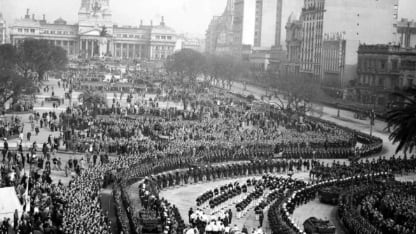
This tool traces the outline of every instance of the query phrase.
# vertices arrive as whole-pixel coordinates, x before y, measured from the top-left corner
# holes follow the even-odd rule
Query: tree
[[[282,91],[283,91],[287,98],[287,108],[293,109],[297,111],[304,109],[303,112],[308,110],[303,107],[307,107],[306,104],[310,104],[313,99],[319,99],[319,97],[322,93],[319,82],[314,80],[310,78],[305,77],[298,74],[292,74],[285,76],[279,76],[276,80],[277,84],[277,88]]]
[[[48,41],[44,40],[26,39],[18,48],[18,63],[20,71],[25,78],[29,78],[28,77],[30,71],[38,73],[38,79],[42,80],[45,73],[52,70],[60,70],[64,69],[68,62],[66,51],[62,48],[51,44]]]
[[[387,118],[388,128],[393,130],[388,138],[394,142],[392,143],[399,143],[396,150],[396,153],[402,150],[406,153],[407,152],[412,152],[416,144],[416,87],[412,87],[405,90],[393,93],[393,96],[397,98],[397,101],[393,102],[393,104],[387,113]]]
[[[165,64],[167,71],[176,73],[181,76],[182,79],[186,77],[191,81],[195,81],[199,74],[202,74],[204,63],[204,58],[201,53],[191,49],[183,49],[175,53],[169,57]]]
[[[18,55],[15,47],[9,44],[0,45],[0,104],[2,108],[6,102],[13,98],[13,100],[18,100],[19,96],[23,93],[30,94],[35,91],[33,81],[30,79],[23,76],[17,72],[17,67]]]

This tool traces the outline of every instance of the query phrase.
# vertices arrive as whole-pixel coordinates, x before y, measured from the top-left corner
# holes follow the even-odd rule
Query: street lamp
[[[337,109],[337,118],[340,118],[340,109],[339,102],[336,103]],[[337,91],[337,100],[340,99],[340,91]]]

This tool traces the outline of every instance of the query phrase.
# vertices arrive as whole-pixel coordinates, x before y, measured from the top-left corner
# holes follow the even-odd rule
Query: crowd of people
[[[416,166],[414,157],[406,158],[380,159],[376,161],[360,161],[348,165],[335,162],[331,165],[320,163],[318,159],[364,157],[380,152],[382,148],[382,140],[377,138],[315,118],[303,116],[290,110],[279,110],[271,107],[261,111],[259,106],[241,98],[201,84],[187,85],[166,81],[160,86],[163,92],[147,102],[135,100],[135,95],[128,95],[131,101],[126,105],[115,104],[110,107],[100,106],[98,112],[93,114],[86,106],[70,108],[64,113],[49,112],[33,114],[30,121],[36,134],[43,129],[62,132],[60,137],[49,137],[40,149],[34,144],[25,156],[20,148],[16,152],[3,148],[3,164],[1,168],[1,186],[15,186],[19,199],[29,209],[15,221],[15,228],[22,233],[38,231],[46,233],[110,233],[112,224],[107,213],[100,206],[100,188],[114,183],[113,193],[118,221],[118,229],[124,233],[134,233],[139,231],[145,218],[156,220],[161,232],[169,234],[182,233],[239,233],[239,228],[232,225],[233,217],[241,217],[248,207],[252,207],[259,219],[259,227],[263,226],[264,208],[271,206],[268,216],[273,232],[293,230],[290,220],[281,210],[281,204],[286,200],[288,192],[306,187],[305,182],[266,175],[270,173],[290,173],[306,170],[318,181],[384,171],[399,172],[413,172]],[[159,196],[158,190],[180,185],[254,175],[263,176],[260,180],[250,180],[243,184],[234,183],[215,188],[199,197],[196,202],[201,207],[189,214],[190,226],[186,226],[177,207]],[[380,203],[394,201],[396,206],[368,206],[365,213],[357,214],[370,219],[377,214],[369,210],[398,214],[392,217],[403,230],[414,230],[409,224],[413,219],[411,215],[399,216],[398,211],[413,212],[412,208],[404,206],[412,201],[410,196],[390,196],[386,193],[377,197]],[[136,209],[127,191],[128,186],[148,176],[139,191],[140,202],[145,212]],[[51,170],[63,170],[76,172],[68,185],[52,184]],[[71,158],[66,164],[54,155],[62,146],[82,154],[82,159]],[[61,83],[67,89],[84,81],[71,79]],[[182,105],[170,108],[158,108],[162,102],[174,102]],[[30,177],[22,172],[26,165],[31,163]],[[299,198],[303,202],[313,198],[310,192]],[[229,205],[232,199],[238,214],[232,214]],[[205,203],[210,209],[209,215],[201,209]],[[288,206],[290,212],[300,202]],[[372,197],[362,201],[369,203],[376,198]],[[10,125],[2,128],[10,130]],[[241,231],[247,233],[245,226]]]

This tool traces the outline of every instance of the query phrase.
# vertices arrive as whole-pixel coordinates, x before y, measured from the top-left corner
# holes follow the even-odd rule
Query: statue
[[[100,33],[99,48],[99,56],[102,57],[106,55],[107,55],[108,51],[108,41],[107,36],[108,36],[106,27],[104,25]]]

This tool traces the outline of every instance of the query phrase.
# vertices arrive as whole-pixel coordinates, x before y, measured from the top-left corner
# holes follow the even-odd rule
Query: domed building
[[[16,20],[10,27],[10,39],[12,44],[17,45],[28,38],[39,39],[46,40],[55,45],[60,46],[66,50],[70,58],[81,58],[85,59],[97,57],[98,58],[109,57],[122,60],[142,60],[159,61],[163,60],[173,53],[177,39],[176,32],[165,24],[163,16],[159,25],[143,25],[142,20],[139,26],[118,26],[112,20],[112,14],[108,0],[82,0],[80,9],[78,13],[78,24],[68,24],[64,19],[60,18],[51,23],[47,21],[44,15],[42,20],[35,19],[35,15],[30,16],[28,9],[24,18]]]

